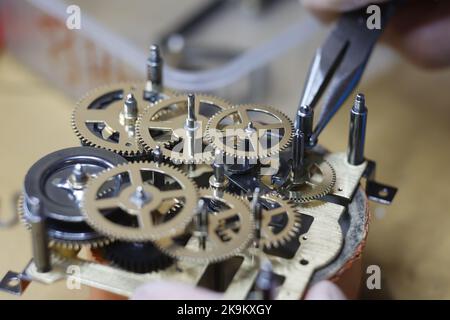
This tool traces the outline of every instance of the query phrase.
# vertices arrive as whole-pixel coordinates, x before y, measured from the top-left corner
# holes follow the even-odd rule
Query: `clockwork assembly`
[[[9,272],[0,283],[1,289],[18,294],[33,280],[48,284],[68,277],[67,269],[76,266],[80,271],[77,280],[83,284],[129,297],[136,287],[145,282],[162,279],[184,282],[222,292],[227,299],[296,299],[302,296],[308,285],[322,279],[336,277],[358,257],[366,236],[368,220],[367,198],[387,204],[393,200],[396,189],[374,181],[375,163],[365,158],[364,153],[367,108],[364,94],[358,94],[351,109],[348,152],[331,153],[317,143],[318,135],[329,120],[321,115],[317,127],[313,127],[316,98],[300,106],[294,121],[274,106],[254,104],[235,104],[211,95],[176,92],[163,86],[163,61],[158,46],[152,45],[147,63],[147,80],[107,86],[91,91],[78,102],[72,114],[72,129],[82,145],[53,152],[37,161],[26,174],[18,209],[22,221],[32,234],[33,258],[22,273]],[[312,85],[307,84],[305,92],[311,92]]]

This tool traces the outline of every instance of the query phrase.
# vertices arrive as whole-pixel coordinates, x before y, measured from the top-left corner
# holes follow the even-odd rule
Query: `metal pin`
[[[253,122],[250,121],[247,125],[246,129],[245,130],[249,133],[253,133],[257,130],[256,129],[254,125]]]
[[[199,245],[202,250],[206,250],[206,242],[208,234],[208,213],[205,201],[201,198],[198,203],[195,219],[196,233],[199,239]]]
[[[305,149],[305,137],[303,133],[300,129],[296,129],[292,146],[293,158],[292,171],[293,169],[293,183],[298,184],[302,183],[305,175],[304,161]]]
[[[123,114],[125,119],[130,120],[136,120],[138,113],[137,101],[132,93],[129,93],[126,98],[125,102],[124,103],[124,109]]]
[[[252,297],[250,297],[254,300],[273,300],[275,297],[275,292],[276,286],[274,274],[271,262],[267,259],[261,261],[260,270],[255,282],[255,288],[252,293]]]
[[[350,120],[349,141],[347,153],[347,160],[349,164],[354,165],[358,165],[364,162],[364,153],[365,139],[367,120],[367,115],[368,111],[365,102],[365,96],[361,93],[356,96],[354,105],[351,110],[350,115]]]
[[[217,164],[223,164],[224,166],[225,162],[224,163],[225,158],[224,153],[218,149],[215,149],[214,154],[215,160],[214,158],[214,163]]]
[[[137,186],[135,191],[131,196],[130,201],[135,204],[138,208],[143,208],[144,205],[148,203],[152,200],[151,194],[145,192],[144,188],[141,186]]]
[[[313,145],[313,142],[310,141],[311,136],[313,132],[313,124],[314,112],[312,108],[308,106],[301,106],[297,113],[295,127],[301,131],[304,135],[305,144],[305,148]]]
[[[262,220],[262,209],[259,199],[260,201],[260,190],[259,188],[255,188],[253,195],[251,206],[252,213],[254,217],[255,223],[255,248],[259,248],[261,236]]]
[[[87,182],[89,177],[86,172],[84,168],[81,164],[79,164],[79,163],[75,165],[72,173],[73,181],[74,185],[79,186],[84,186]]]
[[[155,162],[159,165],[160,164],[163,162],[163,156],[160,145],[157,145],[153,151],[152,149],[153,161]],[[165,180],[164,175],[157,173],[156,172],[153,176],[153,183],[156,187],[160,188],[165,185],[164,184]]]
[[[29,222],[31,226],[33,259],[36,267],[39,272],[47,272],[51,270],[50,253],[46,223],[46,218],[43,213],[41,203],[39,199],[35,197],[31,197],[27,202],[30,211]]]
[[[220,150],[216,149],[215,152],[215,160],[212,165],[213,169],[213,175],[210,177],[209,182],[210,186],[214,191],[215,196],[219,198],[223,197],[223,192],[229,184],[229,181],[225,174],[225,167],[223,159],[223,154]]]
[[[196,118],[195,111],[195,95],[191,93],[188,94],[187,107],[188,113],[186,121],[186,126],[191,129],[194,129],[195,127]]]
[[[158,163],[161,163],[162,161],[162,153],[160,145],[157,145],[153,151],[152,149],[153,160]]]
[[[225,172],[223,164],[216,164],[215,162],[214,167],[214,175],[217,183],[223,184],[225,181],[225,176],[224,172]]]
[[[140,199],[144,200],[147,197],[145,192],[142,186],[137,186],[136,189],[136,196]]]
[[[163,82],[163,77],[162,73],[163,65],[163,60],[158,46],[153,44],[150,47],[149,57],[147,61],[147,84],[146,91],[151,92],[160,92],[162,88]]]
[[[197,127],[196,126],[195,103],[195,95],[191,93],[189,95],[188,93],[187,108],[188,113],[187,116],[185,126],[186,131],[187,141],[186,140],[188,155],[189,159],[193,159],[195,155],[195,132]]]

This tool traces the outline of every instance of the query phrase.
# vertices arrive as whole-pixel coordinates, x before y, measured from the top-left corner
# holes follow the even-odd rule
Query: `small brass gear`
[[[72,114],[72,127],[75,133],[84,145],[102,148],[112,151],[132,159],[143,155],[144,152],[137,142],[135,132],[137,115],[152,103],[144,99],[144,94],[145,82],[127,82],[122,84],[105,86],[98,88],[87,93],[78,103]],[[124,105],[126,98],[129,93],[133,94],[137,105],[136,117],[128,119],[124,115]],[[159,94],[159,98],[162,99],[175,95],[172,91],[165,89]]]
[[[214,159],[212,147],[205,144],[206,140],[204,139],[208,120],[213,114],[221,110],[231,108],[230,104],[223,100],[212,96],[204,95],[195,95],[195,114],[197,121],[198,128],[195,132],[194,156],[190,157],[187,152],[188,148],[187,143],[185,124],[187,116],[187,104],[188,98],[185,94],[163,100],[151,106],[146,108],[139,118],[136,123],[136,132],[139,143],[146,152],[151,152],[159,146],[163,157],[170,160],[176,164],[195,163],[193,164],[210,163]]]
[[[168,236],[174,236],[183,231],[191,219],[197,204],[198,194],[196,184],[178,169],[165,164],[159,164],[151,162],[136,162],[117,166],[102,173],[88,184],[82,204],[82,209],[87,222],[95,229],[111,238],[127,241],[152,241]],[[119,176],[123,182],[119,191],[114,193],[117,196],[98,198],[97,193],[108,180]]]
[[[264,159],[277,154],[288,146],[292,140],[293,125],[291,120],[283,113],[271,107],[249,104],[247,105],[239,105],[232,108],[221,111],[216,114],[209,120],[206,133],[207,138],[214,148],[216,148],[228,155],[243,159]]]
[[[115,241],[115,242],[102,248],[99,253],[101,258],[109,262],[113,265],[121,268],[125,270],[140,274],[153,272],[165,269],[173,263],[173,259],[163,253],[150,242],[133,242]]]
[[[295,203],[282,199],[279,195],[273,194],[266,194],[259,197],[262,208],[261,235],[261,243],[266,249],[276,248],[285,244],[293,238],[300,231],[300,219],[301,215]]]
[[[298,203],[303,203],[319,199],[331,192],[336,182],[336,174],[334,169],[330,163],[325,160],[312,162],[309,166],[307,179],[302,184],[296,184],[292,183],[292,180],[289,180],[284,187],[280,189],[280,193],[286,197]]]
[[[208,232],[204,249],[200,246],[200,241],[194,234],[194,219],[186,230],[184,234],[178,237],[169,237],[158,240],[155,243],[160,249],[168,255],[178,259],[201,263],[212,263],[224,260],[237,254],[247,247],[253,238],[254,226],[254,221],[246,201],[225,191],[219,199],[213,190],[204,188],[199,191],[200,198],[206,202],[208,207],[208,224],[207,228]],[[210,205],[211,201],[214,201],[214,210]]]

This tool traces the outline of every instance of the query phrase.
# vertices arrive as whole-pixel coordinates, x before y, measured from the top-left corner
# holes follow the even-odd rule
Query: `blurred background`
[[[213,93],[236,103],[255,102],[274,106],[292,117],[296,110],[309,64],[317,47],[321,44],[331,27],[321,24],[295,0],[236,0],[232,1],[198,0],[181,1],[169,0],[98,0],[94,1],[82,0],[0,0],[0,116],[2,120],[0,131],[1,164],[0,169],[0,277],[9,270],[21,271],[31,256],[30,236],[22,225],[9,223],[14,216],[16,198],[28,168],[39,158],[55,150],[80,144],[70,127],[70,114],[77,100],[87,91],[101,85],[127,80],[145,80],[145,61],[150,43],[161,43],[166,63],[164,73],[166,85],[179,90]],[[450,211],[450,150],[448,142],[450,138],[450,70],[423,71],[409,64],[381,44],[376,50],[358,90],[365,93],[369,111],[366,156],[378,162],[377,180],[399,187],[396,201],[389,207],[372,205],[372,221],[363,260],[365,266],[374,264],[381,267],[382,290],[363,290],[363,298],[414,299],[450,298]],[[321,135],[320,143],[332,151],[343,151],[347,147],[349,112],[352,102],[348,101]],[[30,299],[87,298],[87,289],[69,291],[62,282],[55,286],[45,286],[33,283],[22,297]],[[71,5],[78,5],[81,15],[81,29],[67,29],[66,21],[70,14],[66,10]],[[13,297],[0,292],[0,300]]]

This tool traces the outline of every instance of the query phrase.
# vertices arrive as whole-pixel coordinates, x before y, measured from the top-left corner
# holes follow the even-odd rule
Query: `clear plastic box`
[[[144,79],[148,46],[205,2],[205,0],[193,0],[187,1],[165,0],[144,1],[140,0],[29,0],[25,1],[1,0],[6,46],[21,60],[74,98],[79,98],[87,91],[100,85],[127,80]],[[310,14],[303,9],[297,0],[275,1],[276,5],[262,14],[254,10],[242,9],[242,1],[230,0],[230,4],[212,17],[186,42],[194,48],[213,48],[215,52],[233,53],[231,58],[204,69],[178,69],[166,63],[164,71],[165,85],[178,90],[215,93],[236,103],[256,102],[272,104],[292,115],[297,105],[304,79],[316,47],[320,45],[326,35],[327,29],[319,24]],[[66,27],[67,9],[72,4],[79,5],[81,12],[81,30],[71,30]],[[382,54],[371,70],[381,71],[387,60]]]

